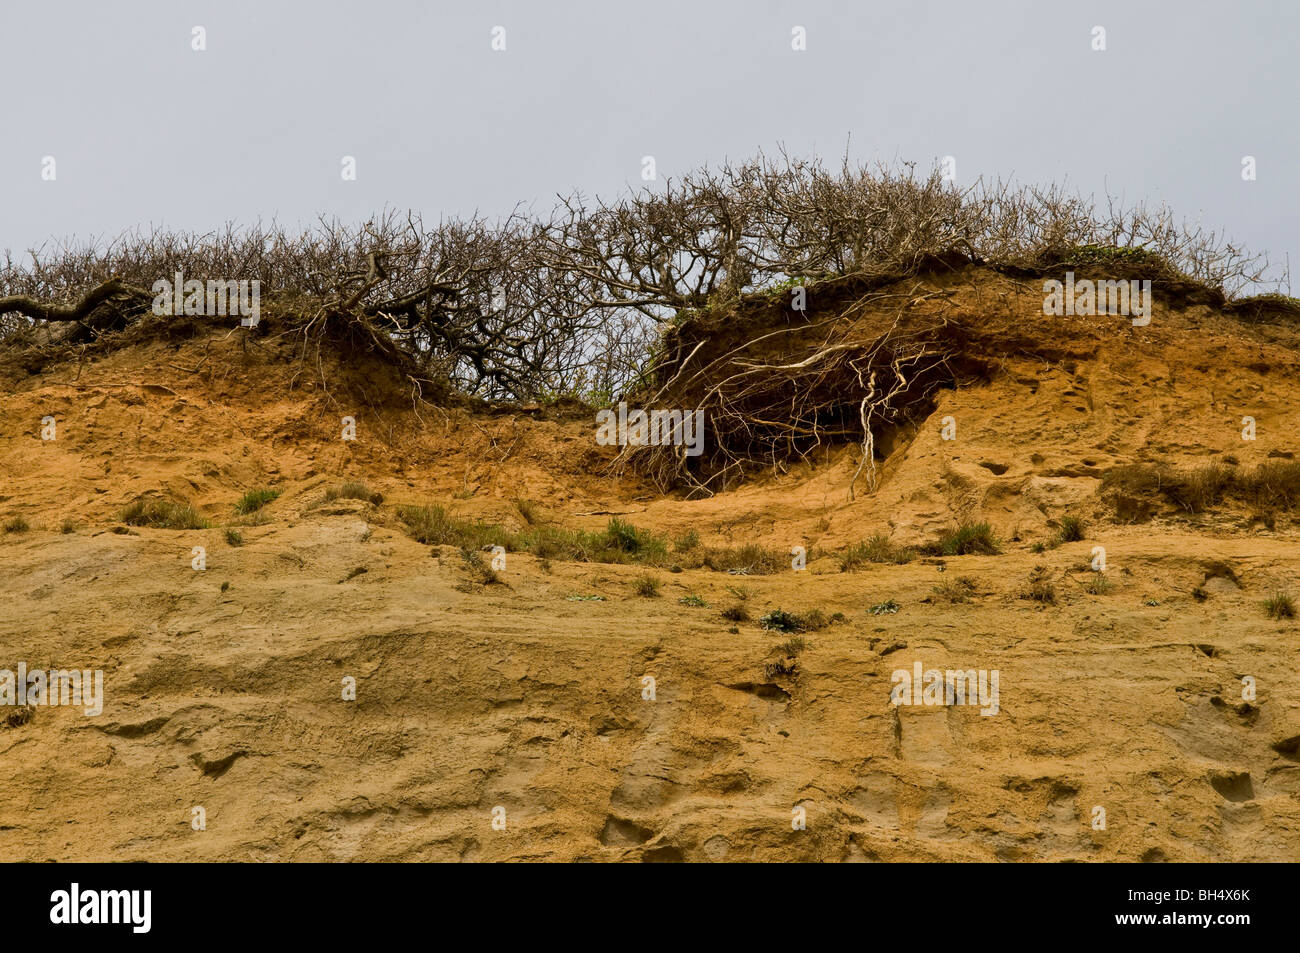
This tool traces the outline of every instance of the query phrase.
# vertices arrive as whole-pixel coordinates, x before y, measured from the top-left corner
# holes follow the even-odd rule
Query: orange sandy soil
[[[842,446],[706,499],[688,500],[606,471],[613,452],[594,444],[594,414],[527,408],[485,411],[419,406],[363,363],[299,367],[289,341],[222,333],[139,345],[25,374],[9,362],[0,379],[0,520],[23,516],[32,529],[0,535],[0,668],[73,667],[105,671],[104,713],[45,707],[0,726],[0,856],[12,860],[1300,860],[1300,624],[1267,619],[1260,603],[1278,589],[1300,596],[1296,529],[1284,516],[1273,529],[1229,509],[1199,517],[1167,510],[1143,525],[1116,525],[1097,491],[1108,469],[1140,458],[1199,464],[1231,454],[1245,467],[1296,450],[1300,400],[1294,327],[1244,324],[1205,308],[1157,309],[1148,329],[1119,318],[1043,318],[1036,288],[983,278],[959,290],[963,304],[1027,333],[1073,342],[1059,361],[1007,351],[989,382],[943,393],[933,413],[887,450],[876,491],[848,497],[856,450]],[[440,503],[457,515],[524,527],[519,499],[535,502],[540,521],[599,530],[613,514],[670,538],[694,528],[707,546],[809,547],[808,571],[743,577],[699,569],[653,571],[665,583],[657,599],[633,591],[645,568],[510,556],[500,585],[473,585],[458,550],[413,542],[394,512],[399,503]],[[833,553],[878,531],[913,545],[964,519],[987,519],[1005,542],[1003,555],[950,557],[842,572]],[[925,668],[1000,670],[1000,713],[982,718],[977,707],[893,707],[890,672]],[[775,608],[844,614],[848,621],[808,634],[796,676],[765,676],[781,637],[756,621]],[[203,530],[124,529],[118,514],[139,496],[191,500],[214,525]],[[1088,520],[1088,539],[1035,552],[1068,512]],[[1106,547],[1110,592],[1089,595],[1082,566],[1096,544]],[[1031,570],[1044,565],[1060,597],[1053,607],[1019,598]],[[255,519],[235,515],[234,501],[258,486],[283,491]],[[932,587],[963,575],[977,583],[969,603],[943,604]],[[343,480],[364,480],[384,501],[324,500]],[[750,622],[721,618],[745,586]],[[358,440],[340,440],[341,416],[356,417]],[[867,608],[892,597],[901,611],[873,617]],[[1258,420],[1258,440],[1242,441],[1240,418]],[[940,440],[940,419],[954,416],[958,440]],[[206,547],[207,570],[191,569],[191,547]],[[39,438],[44,416],[57,417],[56,440]],[[357,700],[341,699],[343,677],[356,678]],[[192,807],[205,808],[206,830],[191,829]],[[644,675],[656,679],[656,700],[641,698]],[[1242,700],[1242,677],[1256,680],[1256,700]],[[791,829],[793,808],[805,808],[806,830]],[[224,527],[239,526],[245,545],[229,545]]]

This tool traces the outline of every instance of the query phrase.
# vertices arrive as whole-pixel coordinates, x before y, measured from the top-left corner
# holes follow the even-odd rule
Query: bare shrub
[[[1266,281],[1267,263],[1216,232],[1179,223],[1166,207],[1104,205],[1064,190],[982,181],[964,189],[913,164],[869,167],[789,157],[784,152],[697,171],[603,201],[571,193],[549,210],[518,209],[500,219],[449,219],[427,226],[418,215],[389,209],[355,225],[323,218],[304,232],[261,223],[200,234],[136,230],[109,240],[41,245],[20,259],[7,250],[0,259],[0,338],[35,348],[108,339],[132,326],[160,327],[151,312],[152,284],[162,278],[259,280],[268,317],[301,334],[305,355],[325,336],[376,352],[401,368],[417,390],[439,382],[481,397],[523,399],[574,397],[600,404],[639,386],[652,358],[668,356],[659,341],[664,327],[758,294],[849,277],[874,281],[910,275],[939,264],[1041,269],[1069,263],[1138,267],[1179,277],[1224,299]],[[805,385],[850,359],[835,348],[875,348],[874,358],[848,366],[868,393],[858,424],[869,428],[888,412],[886,397],[937,359],[916,336],[901,334],[877,342],[831,339],[800,376],[793,367],[766,367],[754,381],[774,377]]]

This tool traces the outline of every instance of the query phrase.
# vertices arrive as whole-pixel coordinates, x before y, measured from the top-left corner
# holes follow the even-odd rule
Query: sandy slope
[[[244,351],[230,339],[168,341],[9,378],[0,402],[0,518],[23,514],[34,529],[0,536],[0,667],[73,666],[105,670],[104,714],[43,707],[25,724],[0,728],[0,850],[7,859],[355,859],[1294,860],[1300,858],[1300,625],[1265,619],[1259,601],[1279,587],[1300,593],[1295,530],[1283,519],[1271,531],[1238,511],[1116,526],[1096,494],[1106,469],[1134,458],[1201,460],[1231,454],[1245,465],[1296,449],[1296,340],[1285,327],[1247,328],[1203,309],[1161,313],[1144,335],[1120,323],[1032,326],[1035,297],[1010,286],[966,289],[963,303],[1014,333],[1057,342],[1055,360],[1011,346],[987,384],[945,393],[933,415],[892,449],[877,492],[847,499],[853,452],[844,449],[705,501],[666,498],[634,480],[606,477],[591,421],[530,409],[491,414],[412,407],[368,366],[328,366],[329,394],[271,341]],[[633,594],[641,568],[510,557],[500,586],[472,585],[458,551],[414,543],[392,513],[396,502],[443,502],[457,512],[523,526],[516,498],[538,501],[543,519],[597,529],[612,512],[669,535],[694,527],[710,544],[837,549],[881,529],[912,543],[968,515],[992,520],[1007,551],[841,573],[834,557],[813,558],[806,572],[742,578],[701,570],[667,573],[659,599]],[[1000,671],[1000,708],[891,706],[891,672],[922,666]],[[848,621],[810,634],[795,677],[763,674],[782,636],[720,617],[743,585],[753,620],[772,608],[844,613]],[[120,508],[143,493],[193,499],[217,525],[209,530],[113,529]],[[222,529],[243,491],[271,484],[284,492],[233,548]],[[1066,511],[1091,518],[1090,539],[1032,553]],[[1095,544],[1106,546],[1112,592],[1088,595],[1081,567]],[[1035,566],[1047,566],[1061,599],[1047,608],[1017,597]],[[323,501],[326,488],[364,478],[385,502]],[[935,602],[932,586],[965,575],[978,584],[971,603]],[[342,415],[357,416],[359,440],[339,440]],[[1259,440],[1242,442],[1239,419],[1257,417]],[[39,440],[43,415],[57,415],[57,440]],[[939,439],[942,416],[957,418],[959,440]],[[901,611],[873,617],[866,609],[892,597]],[[207,548],[207,570],[189,568],[194,545]],[[207,830],[190,829],[192,807],[206,809]],[[346,676],[357,679],[356,702],[339,697]],[[1257,681],[1258,698],[1243,702],[1242,677]],[[641,698],[645,675],[656,679],[656,700]],[[807,830],[791,829],[796,806],[806,809]],[[1106,809],[1106,830],[1091,825],[1095,806]],[[679,604],[693,593],[709,608]]]

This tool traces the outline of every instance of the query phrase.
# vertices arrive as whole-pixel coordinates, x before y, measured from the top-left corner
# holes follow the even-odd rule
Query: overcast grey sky
[[[420,2],[409,0],[74,2],[1,0],[0,82],[5,90],[0,155],[0,248],[25,249],[50,238],[105,236],[142,224],[201,230],[273,217],[292,226],[323,214],[361,220],[385,206],[422,210],[426,217],[507,212],[519,201],[548,205],[555,192],[611,193],[639,181],[641,156],[654,155],[660,176],[785,145],[791,153],[836,159],[849,141],[856,159],[911,159],[928,168],[939,156],[954,155],[959,184],[992,175],[1039,183],[1066,180],[1079,191],[1159,202],[1300,268],[1299,57],[1300,3],[1283,0],[1075,2],[681,2]],[[342,180],[340,160],[355,155],[357,181]],[[791,29],[806,28],[807,50],[791,50]],[[1257,159],[1257,181],[1242,181],[1241,160]],[[56,158],[56,181],[41,181],[44,156]],[[206,51],[190,48],[195,25],[206,28]],[[1107,50],[1092,50],[1092,28],[1105,27]],[[506,50],[491,49],[494,26],[505,27]]]

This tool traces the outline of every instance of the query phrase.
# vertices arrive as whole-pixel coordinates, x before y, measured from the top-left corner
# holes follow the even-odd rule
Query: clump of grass
[[[498,524],[488,524],[479,520],[471,521],[460,520],[450,516],[441,506],[432,505],[428,506],[403,506],[398,509],[398,517],[406,526],[409,534],[418,542],[429,545],[449,545],[475,550],[488,546],[499,545],[509,551],[516,549],[512,535]]]
[[[872,615],[894,614],[898,613],[900,606],[896,600],[891,598],[875,605],[869,608],[868,612]]]
[[[60,529],[61,533],[66,535],[75,533],[78,527],[78,523],[73,518],[69,517],[64,519],[60,525]]]
[[[768,678],[780,677],[784,676],[791,677],[798,675],[798,663],[791,659],[782,659],[767,663],[764,667],[764,675]]]
[[[516,538],[516,545],[519,550],[528,552],[541,559],[547,560],[557,558],[578,561],[587,561],[589,557],[587,546],[583,542],[582,534],[555,527],[540,527],[526,532]]]
[[[1066,543],[1080,541],[1086,538],[1086,523],[1078,517],[1068,515],[1061,518],[1057,539],[1061,543]]]
[[[949,603],[967,603],[976,590],[977,584],[973,579],[964,576],[945,581],[936,586],[932,590],[938,600]]]
[[[995,555],[1001,552],[1000,541],[996,538],[987,522],[981,523],[963,523],[954,529],[944,532],[940,537],[936,546],[940,555],[948,556],[965,555]]]
[[[236,528],[227,528],[225,531],[225,538],[227,543],[231,546],[235,547],[242,546],[244,542],[242,534]]]
[[[698,548],[700,544],[700,538],[697,531],[693,530],[689,530],[679,535],[674,539],[674,550],[679,553],[684,553]]]
[[[461,558],[465,568],[470,575],[472,581],[484,586],[502,583],[499,575],[483,558],[480,552],[468,547],[462,547],[460,551]]]
[[[30,531],[30,525],[24,517],[20,516],[16,516],[5,522],[4,527],[5,533],[24,533]]]
[[[1086,581],[1083,585],[1083,589],[1087,592],[1094,595],[1104,595],[1111,591],[1114,587],[1112,582],[1103,574],[1099,572],[1095,572],[1090,574]]]
[[[1232,485],[1236,475],[1233,469],[1225,464],[1215,462],[1198,467],[1179,475],[1170,485],[1167,491],[1177,503],[1194,513],[1203,512],[1219,504]]]
[[[887,534],[877,533],[866,540],[849,547],[840,557],[840,571],[850,571],[866,563],[889,564],[904,564],[916,559],[916,552],[910,548],[898,547],[891,542]]]
[[[1019,598],[1037,602],[1043,605],[1056,605],[1057,598],[1054,584],[1050,581],[1049,572],[1045,567],[1039,566],[1032,571],[1025,586],[1020,593]]]
[[[1041,541],[1037,541],[1031,547],[1031,552],[1038,554],[1043,554],[1046,550],[1046,544]]]
[[[643,559],[655,555],[662,556],[666,549],[662,538],[656,536],[616,517],[609,519],[605,532],[595,539],[598,550],[611,551],[633,558],[639,557]]]
[[[721,614],[724,619],[734,622],[745,622],[749,621],[751,617],[748,611],[743,605],[738,604],[723,610]]]
[[[808,647],[808,642],[800,635],[794,635],[785,641],[774,646],[771,652],[789,657],[795,657]]]
[[[128,506],[121,514],[121,521],[132,526],[144,526],[168,529],[183,530],[207,528],[209,524],[192,505],[164,500],[149,500],[139,499]]]
[[[689,594],[689,595],[679,598],[678,602],[684,606],[708,608],[709,603],[700,596],[696,594]]]
[[[239,499],[235,505],[236,512],[241,515],[247,515],[258,511],[281,495],[281,491],[277,489],[262,488],[248,491]]]
[[[832,624],[832,620],[818,608],[814,608],[806,613],[802,614],[801,618],[806,629],[812,631],[819,631],[827,627]]]
[[[500,525],[456,519],[438,505],[398,507],[397,514],[409,534],[418,541],[432,545],[452,545],[478,548],[499,544],[508,551],[523,551],[544,559],[562,558],[574,561],[647,565],[679,572],[684,564],[688,568],[707,567],[715,571],[761,574],[778,572],[785,566],[780,555],[753,544],[733,549],[708,548],[683,537],[678,538],[677,545],[691,547],[684,553],[678,552],[676,558],[670,560],[668,539],[615,517],[599,533],[553,526],[538,526],[513,534]]]
[[[647,598],[659,597],[662,582],[659,578],[650,573],[645,573],[634,580],[634,592],[639,596]]]
[[[31,721],[35,713],[35,707],[29,704],[25,704],[6,714],[4,718],[4,725],[8,728],[17,728],[26,724]]]
[[[764,575],[776,573],[789,566],[782,555],[753,543],[737,548],[715,548],[699,547],[700,564],[714,571],[721,572],[732,572],[756,575]]]
[[[769,612],[760,618],[759,622],[761,629],[786,633],[796,633],[804,631],[806,627],[805,621],[798,616],[778,608]]]
[[[1296,609],[1294,601],[1290,595],[1284,592],[1277,592],[1265,601],[1263,605],[1267,616],[1272,619],[1291,619],[1296,617]]]
[[[1167,501],[1192,513],[1203,513],[1228,500],[1235,500],[1253,507],[1258,514],[1268,515],[1281,511],[1291,512],[1300,507],[1300,460],[1268,460],[1248,471],[1217,461],[1186,469],[1178,469],[1162,463],[1135,463],[1114,468],[1103,477],[1102,490],[1108,492],[1117,511],[1122,507],[1133,508],[1135,499],[1143,497],[1162,497]]]
[[[383,502],[383,494],[372,492],[366,483],[359,481],[346,481],[338,487],[332,487],[326,490],[324,498],[325,502],[333,502],[339,499],[358,499],[377,505]]]
[[[748,587],[742,586],[736,586],[727,586],[727,592],[739,601],[743,602],[748,600],[752,594],[752,590]]]
[[[638,563],[663,567],[669,562],[666,539],[613,517],[603,531],[595,533],[544,526],[517,539],[518,548],[540,556],[559,556],[580,561],[611,563]]]

